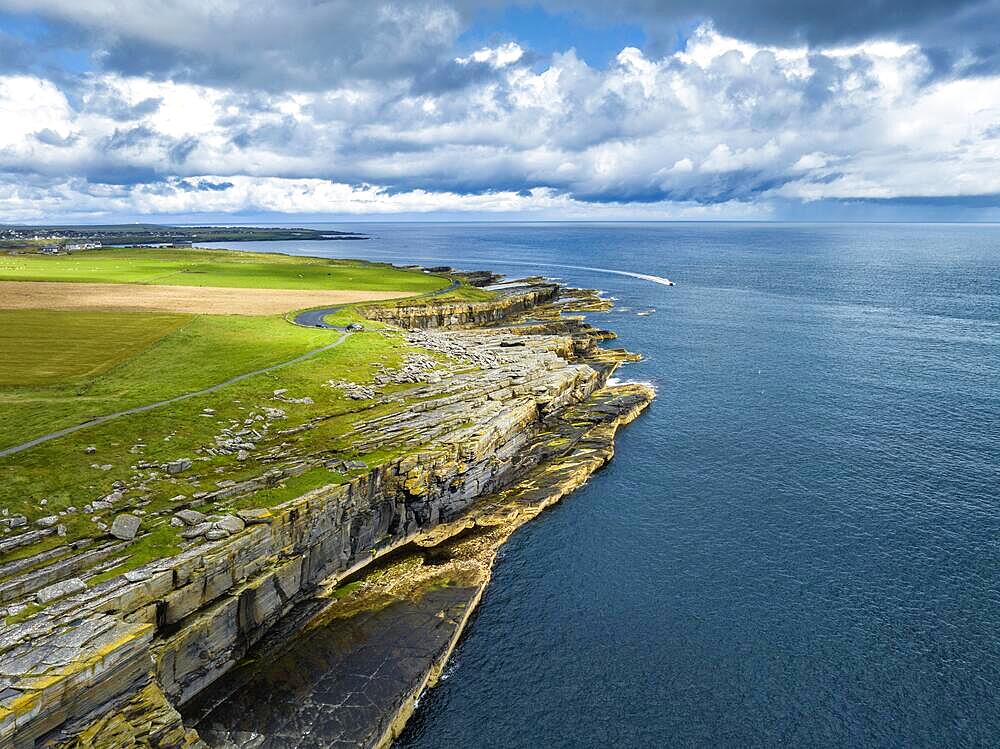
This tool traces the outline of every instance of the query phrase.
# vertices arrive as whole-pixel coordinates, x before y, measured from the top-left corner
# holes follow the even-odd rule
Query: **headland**
[[[250,277],[258,288],[307,288],[310,273],[331,292],[379,287],[416,295],[331,307],[320,329],[289,324],[297,316],[211,316],[144,310],[112,352],[87,348],[59,363],[38,352],[25,354],[59,372],[6,386],[0,408],[34,403],[2,436],[10,444],[75,424],[102,408],[122,415],[2,458],[6,510],[0,562],[0,603],[7,611],[0,642],[0,744],[19,747],[148,746],[289,746],[312,736],[331,744],[384,747],[398,733],[425,687],[434,684],[487,584],[497,552],[515,530],[578,487],[613,456],[615,431],[638,415],[655,396],[646,385],[608,385],[614,370],[637,355],[600,345],[615,334],[590,326],[580,314],[609,308],[601,295],[532,278],[504,284],[493,274],[317,261],[176,250],[159,262],[200,264],[206,287],[239,288]],[[109,331],[123,324],[120,309],[93,309],[91,327]],[[147,270],[145,255],[118,269],[123,283]],[[319,279],[340,269],[354,280],[325,286]],[[263,362],[273,368],[233,381],[238,371]],[[80,284],[85,266],[58,270]],[[137,412],[138,401],[158,398],[164,405]],[[242,261],[277,267],[233,270]],[[151,379],[140,388],[124,386],[144,374]],[[177,270],[150,278],[186,278]]]

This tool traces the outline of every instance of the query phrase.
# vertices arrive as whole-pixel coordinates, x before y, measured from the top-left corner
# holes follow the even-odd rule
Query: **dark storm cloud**
[[[407,3],[297,0],[275,3],[262,0],[212,4],[190,0],[154,5],[140,2],[125,4],[104,0],[0,0],[0,9],[43,17],[47,25],[46,43],[89,47],[101,68],[123,74],[267,91],[325,89],[350,80],[412,80],[416,92],[432,94],[460,89],[491,75],[488,65],[454,63],[454,43],[482,9],[501,5],[495,0],[422,0]],[[721,33],[763,44],[826,46],[880,38],[914,41],[927,49],[935,75],[988,73],[1000,67],[1000,0],[863,0],[841,4],[827,0],[617,0],[541,0],[541,6],[552,13],[584,14],[595,28],[579,33],[598,33],[602,23],[630,23],[644,28],[648,53],[670,54],[696,23],[710,20]],[[0,36],[0,67],[26,64],[18,43]]]
[[[85,35],[102,69],[123,74],[272,91],[323,89],[349,79],[383,80],[410,76],[446,58],[460,29],[459,13],[446,3],[432,0],[402,3],[343,0],[287,0],[277,3],[266,0],[248,0],[242,3],[206,3],[195,0],[178,0],[169,4],[121,3],[104,0],[0,0],[0,10],[43,18],[53,34]]]
[[[276,153],[300,152],[308,147],[307,136],[299,122],[291,116],[283,116],[280,121],[268,123],[260,126],[238,131],[230,141],[240,149],[259,148]]]
[[[737,0],[623,0],[613,4],[574,0],[547,0],[546,5],[553,8],[578,9],[589,6],[592,12],[638,20],[655,29],[682,21],[712,20],[721,32],[753,41],[780,44],[803,42],[813,45],[827,45],[859,41],[879,36],[908,35],[941,26],[969,30],[984,18],[997,18],[998,3],[993,0],[859,0],[855,2],[839,3],[826,0],[759,0],[752,2]]]
[[[568,192],[575,200],[597,204],[614,203],[655,203],[666,201],[703,205],[714,205],[737,201],[751,201],[765,191],[779,188],[790,181],[790,177],[759,170],[744,169],[713,175],[710,179],[688,186],[666,187],[654,184],[609,186],[598,190],[572,190]]]

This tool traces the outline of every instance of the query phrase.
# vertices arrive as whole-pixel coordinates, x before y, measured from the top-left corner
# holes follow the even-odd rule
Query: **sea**
[[[659,396],[645,415],[619,433],[615,460],[579,491],[520,530],[501,552],[492,581],[439,686],[426,693],[397,747],[1000,747],[1000,225],[927,224],[609,223],[377,223],[321,226],[366,232],[368,241],[243,243],[247,249],[496,270],[512,278],[539,275],[602,291],[616,302],[613,311],[588,315],[592,323],[618,332],[617,342],[645,358],[618,371],[620,380],[651,382]]]

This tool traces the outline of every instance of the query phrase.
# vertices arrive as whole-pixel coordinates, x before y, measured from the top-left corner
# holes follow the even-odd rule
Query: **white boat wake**
[[[501,260],[502,264],[544,267],[552,267],[583,270],[613,274],[636,278],[667,286],[673,286],[676,284],[668,278],[654,275],[621,270],[603,268],[599,267],[581,266],[551,263],[520,261]]]
[[[607,268],[531,261],[519,261],[500,259],[497,264],[526,266],[548,268],[561,268],[581,270],[625,276],[647,281],[666,286],[676,286],[674,282],[665,277],[649,274]],[[417,257],[406,254],[408,261],[456,263],[460,266],[465,266],[471,262],[477,263],[480,261],[471,258],[455,259],[436,257]],[[381,252],[375,251],[375,254],[395,256],[399,254],[395,251]],[[482,261],[485,265],[490,262],[487,258]]]

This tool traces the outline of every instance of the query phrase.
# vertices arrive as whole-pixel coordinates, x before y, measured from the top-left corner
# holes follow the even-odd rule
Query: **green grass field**
[[[341,345],[296,365],[234,384],[220,391],[114,421],[57,439],[0,460],[0,505],[13,514],[23,513],[32,519],[73,506],[78,509],[90,499],[108,494],[115,480],[128,481],[138,459],[158,463],[184,456],[195,457],[195,447],[212,444],[222,425],[241,420],[265,406],[280,405],[288,416],[279,424],[282,429],[295,427],[318,415],[324,416],[321,427],[293,436],[274,435],[261,442],[261,448],[285,443],[305,452],[323,452],[335,446],[360,413],[372,405],[349,400],[339,390],[323,386],[331,378],[370,383],[376,361],[388,367],[397,366],[408,348],[399,337],[388,338],[378,331],[354,334]],[[263,468],[255,461],[240,463],[234,455],[219,455],[199,461],[195,470],[204,480],[191,485],[188,474],[181,478],[166,476],[146,484],[143,493],[151,502],[144,508],[149,513],[174,505],[177,495],[215,487],[214,482],[223,478],[237,480],[259,474]],[[321,485],[345,481],[347,476],[320,468],[289,481],[287,486],[262,491],[238,502],[236,506],[270,506]],[[128,568],[176,551],[179,532],[160,519],[143,524],[149,532],[130,546]],[[42,551],[74,539],[94,536],[95,528],[86,515],[79,512],[62,516],[68,532],[65,538],[52,537],[30,547],[0,556],[2,562]],[[276,388],[288,388],[290,396],[311,396],[313,404],[276,403],[271,395]],[[201,410],[210,406],[216,412],[207,418]],[[96,464],[112,466],[107,471],[95,468]],[[86,453],[89,446],[97,448],[94,454]]]
[[[208,387],[239,374],[285,361],[337,339],[336,332],[293,326],[280,317],[216,316],[182,316],[151,313],[80,313],[53,311],[0,311],[0,350],[5,352],[0,369],[0,447],[9,446],[99,416]],[[144,331],[146,346],[114,344],[120,337],[115,326],[123,316],[128,320],[127,330]],[[91,327],[75,341],[60,341],[62,331],[75,324]],[[51,322],[33,330],[16,326],[23,317]],[[58,380],[41,374],[58,369],[75,372],[75,377]]]
[[[446,287],[450,280],[441,276],[393,268],[388,265],[274,254],[198,249],[108,249],[79,252],[68,256],[17,255],[0,257],[0,280],[124,283],[241,288],[390,290],[417,293],[427,293]]]
[[[245,373],[290,359],[335,340],[334,332],[297,327],[278,316],[196,315],[111,311],[0,310],[0,447],[7,447],[92,418],[197,390]],[[394,290],[427,293],[446,286],[450,279],[380,264],[219,250],[179,249],[112,249],[81,252],[70,256],[0,257],[0,279],[165,284],[245,288]]]
[[[365,321],[366,330],[305,361],[229,385],[215,392],[123,417],[52,440],[0,460],[0,507],[33,520],[73,507],[77,509],[59,517],[67,532],[0,556],[1,563],[81,539],[100,537],[101,531],[81,509],[87,502],[107,494],[117,480],[135,487],[137,464],[155,465],[184,456],[196,459],[196,467],[182,477],[159,475],[130,490],[134,501],[142,501],[145,513],[142,535],[129,546],[129,560],[100,574],[95,581],[179,550],[178,530],[169,525],[169,514],[159,515],[196,491],[214,489],[219,481],[255,477],[270,465],[262,456],[269,448],[305,456],[354,450],[346,433],[365,412],[386,412],[402,407],[355,401],[325,383],[334,378],[369,384],[380,366],[395,367],[412,347],[385,326]],[[7,447],[97,417],[210,387],[238,375],[290,360],[339,339],[340,332],[295,326],[282,316],[193,315],[146,312],[19,310],[0,312],[0,447]],[[246,288],[395,290],[428,294],[449,284],[446,277],[358,262],[207,250],[102,250],[65,257],[0,257],[0,279],[165,284]],[[287,412],[247,460],[208,451],[224,426],[259,418],[263,408],[278,405]],[[243,506],[271,506],[320,485],[347,480],[348,475],[318,466],[283,484],[234,501]],[[410,303],[433,303],[439,299],[478,301],[489,293],[463,286],[444,297],[413,298]],[[360,320],[357,305],[344,307],[334,318],[341,324]],[[297,399],[307,395],[312,402],[275,402],[274,391],[281,388]],[[375,453],[361,457],[373,465],[387,456]],[[231,512],[234,503],[214,509]]]
[[[60,312],[45,310],[0,310],[0,351],[10,352],[0,360],[0,386],[45,386],[55,384],[70,384],[82,379],[95,376],[138,355],[157,341],[175,331],[190,320],[190,316],[173,314],[138,314],[122,312]]]

